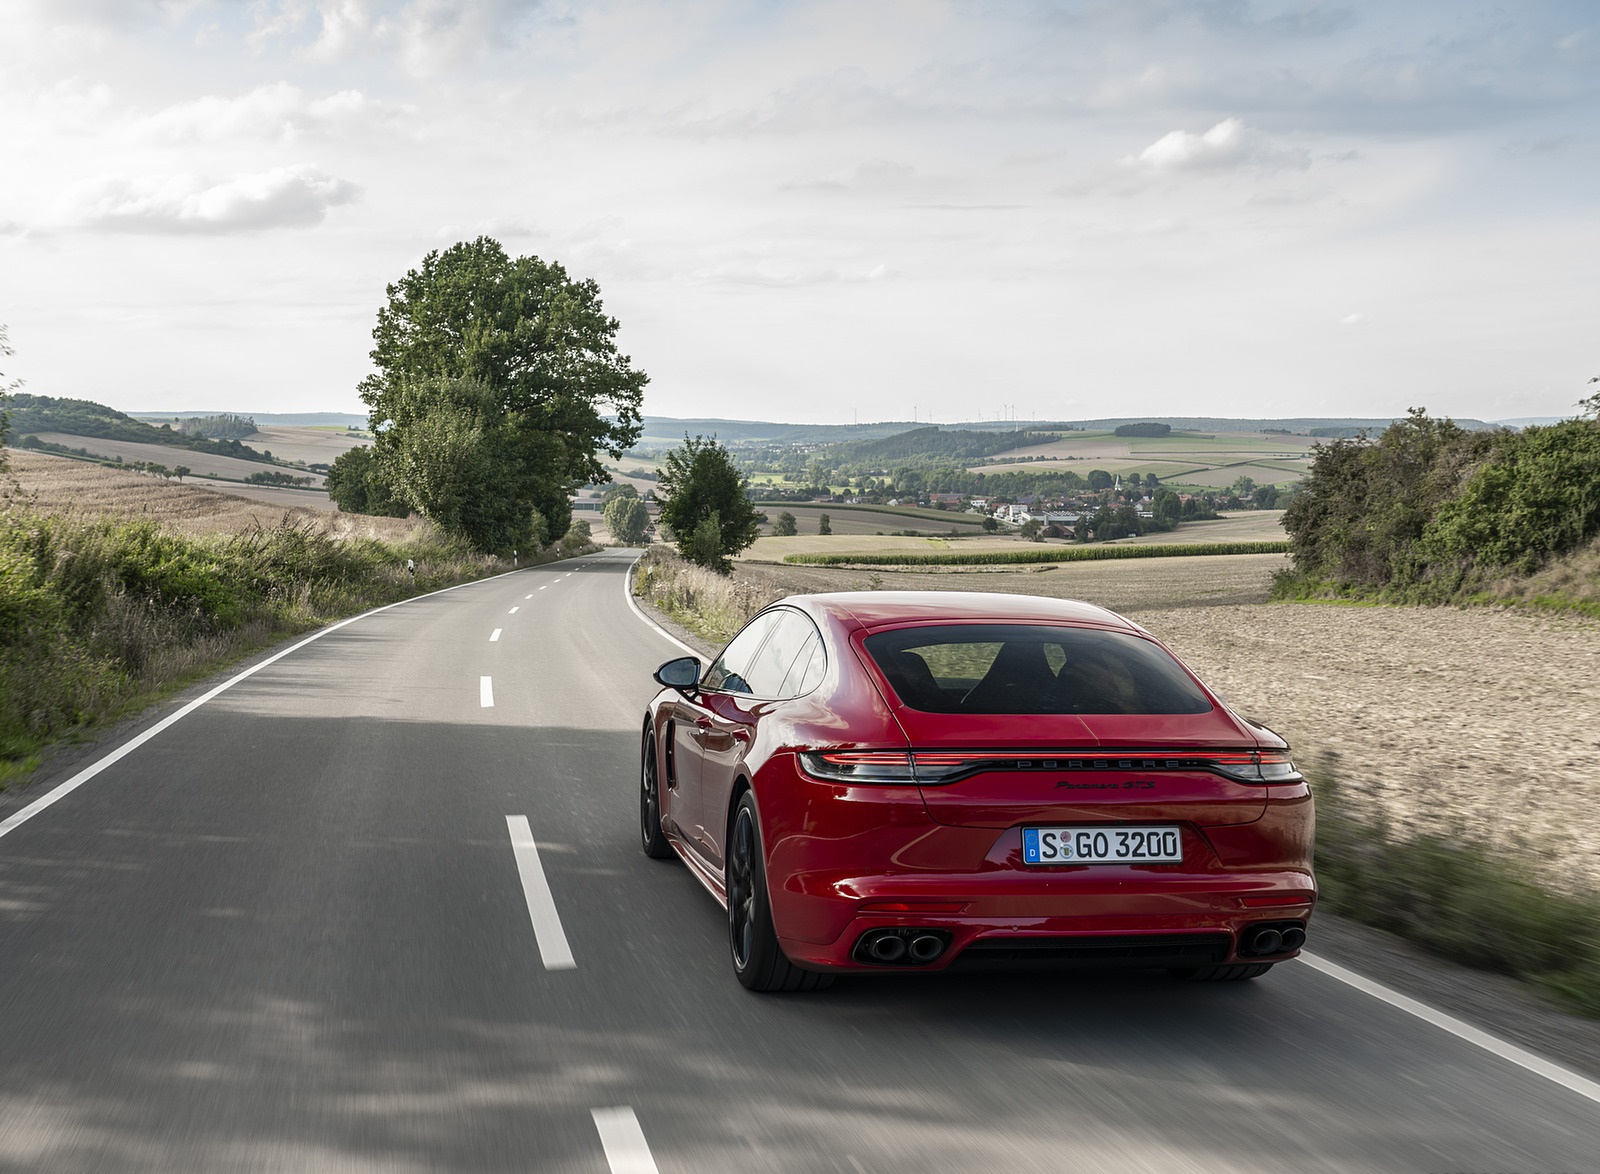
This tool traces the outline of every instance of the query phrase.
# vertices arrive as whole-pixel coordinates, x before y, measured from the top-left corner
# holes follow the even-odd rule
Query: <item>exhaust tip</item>
[[[874,965],[906,967],[925,966],[937,960],[951,947],[952,935],[947,931],[915,927],[884,927],[868,931],[861,936],[854,949],[853,956],[857,962]]]
[[[886,963],[900,962],[907,952],[907,945],[901,937],[890,933],[876,937],[867,947],[867,951],[874,960]]]
[[[1287,951],[1300,949],[1305,943],[1307,938],[1306,931],[1297,926],[1284,929],[1281,935],[1281,948]]]
[[[1277,928],[1262,928],[1255,932],[1250,941],[1250,951],[1255,954],[1268,955],[1280,952],[1282,948],[1282,934]]]

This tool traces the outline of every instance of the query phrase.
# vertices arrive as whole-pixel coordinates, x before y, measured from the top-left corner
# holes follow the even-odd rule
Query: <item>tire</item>
[[[642,752],[640,782],[640,824],[642,847],[645,855],[653,859],[670,859],[674,853],[661,828],[659,773],[654,732],[646,734]]]
[[[759,992],[793,992],[819,990],[831,985],[832,976],[805,970],[793,965],[782,951],[773,928],[767,890],[759,821],[753,794],[747,791],[741,796],[731,820],[726,857],[725,880],[728,902],[730,955],[736,979],[747,989]]]
[[[1169,971],[1172,977],[1182,980],[1201,982],[1217,982],[1250,980],[1262,976],[1273,968],[1274,963],[1255,963],[1253,964],[1217,965],[1189,968],[1174,968]]]

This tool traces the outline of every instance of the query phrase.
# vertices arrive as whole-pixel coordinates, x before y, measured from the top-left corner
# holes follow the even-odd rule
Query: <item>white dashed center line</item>
[[[533,598],[533,594],[531,593],[523,597],[527,600],[531,600]]]
[[[503,629],[497,628],[492,631],[492,632],[489,638],[490,642],[497,642],[502,634]]]
[[[494,706],[492,683],[492,678],[488,676],[481,676],[480,681],[480,703],[482,708],[489,708]]]
[[[560,921],[546,876],[542,867],[535,842],[526,816],[506,816],[515,858],[536,939],[544,966],[548,970],[576,969],[575,961]]]
[[[542,590],[547,588],[550,584],[543,584],[537,589]]]
[[[630,1106],[596,1108],[591,1111],[612,1174],[659,1174],[636,1115]]]
[[[510,609],[508,614],[516,614],[520,609],[520,605],[518,606],[514,606]]]

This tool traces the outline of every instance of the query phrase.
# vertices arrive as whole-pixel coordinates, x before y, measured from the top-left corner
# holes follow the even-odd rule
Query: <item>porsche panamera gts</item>
[[[663,664],[642,728],[639,796],[642,849],[653,858],[679,858],[727,910],[732,968],[744,987],[764,991],[816,989],[836,975],[1051,966],[1162,968],[1186,980],[1254,979],[1299,952],[1315,902],[1312,797],[1282,738],[1234,713],[1149,632],[1121,616],[1090,604],[1025,596],[947,592],[860,592],[789,597],[757,614],[706,669],[692,656]]]

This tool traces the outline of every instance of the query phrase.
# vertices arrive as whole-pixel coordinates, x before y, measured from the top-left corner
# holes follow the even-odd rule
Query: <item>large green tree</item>
[[[497,241],[482,237],[427,254],[421,265],[387,288],[388,303],[379,310],[371,359],[378,370],[360,384],[375,436],[374,456],[397,498],[488,551],[529,545],[538,514],[557,535],[570,523],[570,495],[579,485],[610,480],[597,455],[602,451],[616,458],[638,439],[642,393],[647,379],[615,345],[618,321],[605,315],[596,283],[572,279],[561,265],[534,257],[510,258]]]
[[[358,445],[341,454],[332,464],[326,478],[326,488],[330,497],[344,513],[404,517],[410,512],[408,506],[395,498],[392,488],[384,476],[370,447]]]
[[[725,575],[732,572],[730,556],[750,546],[759,535],[758,516],[745,491],[745,481],[728,452],[715,438],[693,437],[686,436],[682,445],[668,452],[658,486],[666,497],[659,516],[672,530],[682,556]]]
[[[630,486],[625,486],[630,492],[617,494],[604,504],[603,513],[607,528],[615,542],[625,546],[634,546],[644,541],[649,523],[648,507]]]

